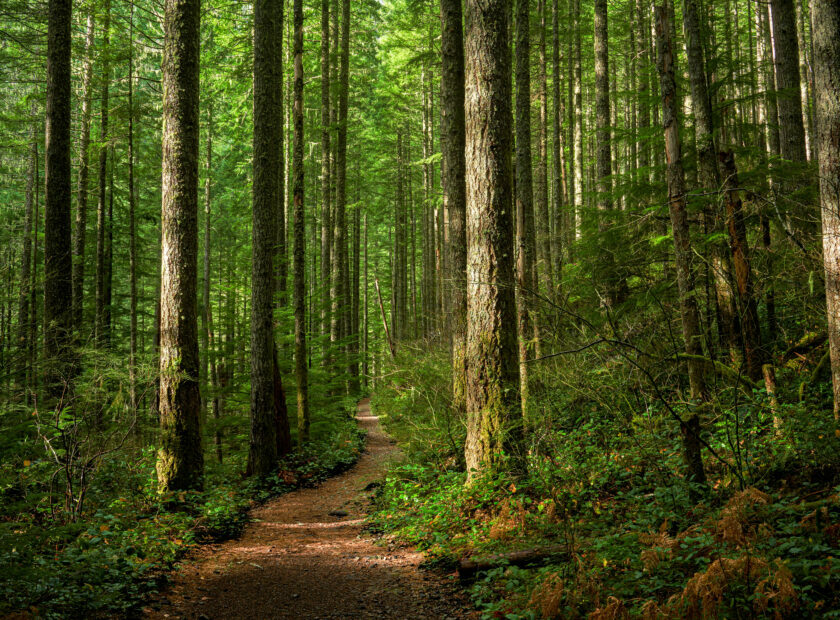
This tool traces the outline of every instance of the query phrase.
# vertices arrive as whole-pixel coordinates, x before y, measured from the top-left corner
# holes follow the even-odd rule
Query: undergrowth
[[[238,537],[248,520],[247,511],[256,503],[300,487],[312,485],[353,465],[362,450],[364,436],[347,414],[334,416],[318,431],[321,437],[284,459],[276,475],[258,481],[243,478],[247,445],[247,417],[228,416],[224,463],[206,462],[205,490],[160,497],[156,492],[154,447],[133,449],[129,446],[103,460],[93,475],[87,503],[89,509],[75,521],[64,519],[50,495],[54,465],[47,458],[4,460],[0,473],[0,616],[17,612],[25,616],[49,618],[124,616],[135,612],[145,596],[158,590],[166,581],[167,571],[180,556],[201,542]]]
[[[685,478],[677,429],[649,388],[620,374],[616,361],[595,353],[543,366],[537,377],[541,391],[532,399],[528,413],[528,474],[517,478],[493,472],[467,485],[459,452],[463,450],[465,424],[447,402],[449,367],[445,351],[415,355],[376,388],[372,405],[390,433],[403,442],[409,460],[393,468],[379,493],[371,527],[393,544],[414,544],[425,552],[428,563],[453,571],[460,559],[521,550],[554,550],[551,558],[520,567],[498,562],[467,585],[484,618],[799,618],[840,616],[840,440],[835,433],[828,391],[824,385],[805,398],[779,391],[775,402],[759,389],[747,394],[739,387],[718,386],[714,410],[704,420],[704,438],[716,455],[704,450],[709,486],[692,488]],[[797,385],[795,368],[781,370],[779,385]]]

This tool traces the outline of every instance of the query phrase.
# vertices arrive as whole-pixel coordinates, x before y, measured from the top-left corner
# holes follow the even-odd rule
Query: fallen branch
[[[785,351],[782,357],[783,364],[790,360],[794,355],[806,353],[822,345],[828,338],[827,332],[809,332],[793,345]]]
[[[489,570],[496,567],[509,565],[518,566],[534,565],[547,563],[549,560],[568,559],[569,555],[566,545],[557,545],[546,548],[534,549],[474,557],[460,559],[458,570],[459,579],[465,581],[473,579],[478,572]]]

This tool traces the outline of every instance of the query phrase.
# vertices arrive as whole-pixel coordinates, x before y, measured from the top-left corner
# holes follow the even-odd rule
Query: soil
[[[455,588],[453,577],[419,569],[423,556],[410,548],[392,549],[379,545],[362,530],[375,484],[382,479],[390,463],[401,456],[398,448],[380,427],[378,419],[370,413],[369,399],[358,404],[357,423],[367,430],[366,448],[355,467],[315,488],[299,490],[274,499],[250,512],[252,519],[241,538],[216,545],[203,546],[178,568],[168,591],[143,610],[146,618],[174,618],[210,620],[242,618],[349,619],[388,618],[413,619],[464,619],[477,617],[464,594]]]

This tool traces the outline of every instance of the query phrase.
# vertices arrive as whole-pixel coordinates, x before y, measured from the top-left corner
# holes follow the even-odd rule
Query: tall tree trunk
[[[693,258],[686,204],[686,190],[679,132],[675,72],[671,33],[667,11],[661,6],[656,8],[657,53],[663,113],[662,117],[665,137],[665,155],[667,163],[667,178],[669,211],[672,227],[682,327],[686,354],[690,357],[687,361],[691,398],[695,401],[707,401],[708,393],[705,383],[703,363],[698,359],[703,355],[702,334],[694,281]],[[695,408],[681,424],[684,457],[687,467],[689,480],[695,483],[705,483],[706,479],[702,458],[700,438],[700,418]]]
[[[276,53],[278,49],[275,39],[278,34],[277,22],[281,17],[281,4],[279,0],[257,0],[254,6],[254,74],[253,203],[252,238],[253,248],[251,290],[251,422],[248,470],[250,475],[264,476],[270,473],[277,464],[277,430],[275,426],[275,379],[274,302],[275,278],[274,257],[276,241],[276,205],[279,191],[277,171],[279,163],[279,142],[282,129],[278,96],[280,76],[278,71]]]
[[[446,211],[449,227],[447,238],[450,291],[448,297],[449,303],[450,345],[453,374],[453,406],[456,412],[463,412],[465,407],[465,349],[467,302],[466,289],[466,264],[467,260],[465,163],[464,50],[461,0],[441,0],[440,6],[441,14],[441,133],[443,207]]]
[[[612,168],[609,56],[608,51],[608,13],[606,0],[595,0],[594,11],[595,85],[596,145],[596,161],[595,170],[597,185],[597,207],[599,211],[599,228],[604,232],[611,230],[613,203],[611,195],[612,189],[611,175]],[[598,273],[596,273],[596,286],[602,290],[605,303],[610,306],[620,303],[626,295],[626,284],[616,272],[615,260],[612,254],[604,252],[599,261]]]
[[[762,88],[767,115],[765,127],[768,154],[773,155],[780,155],[780,141],[776,92],[776,82],[773,56],[772,29],[770,24],[769,5],[763,2],[756,2],[758,49],[759,53],[760,75],[762,79]]]
[[[330,182],[330,78],[330,27],[329,18],[330,0],[322,0],[321,6],[321,152],[321,281],[323,295],[321,311],[321,335],[330,335],[331,287],[331,245],[332,229],[331,225]],[[329,361],[329,354],[324,354],[324,362]]]
[[[809,72],[809,61],[813,61],[808,57],[808,46],[806,40],[805,23],[805,9],[801,0],[796,2],[795,9],[797,24],[797,44],[799,53],[800,93],[804,134],[806,151],[806,157],[810,160],[814,159],[814,153],[815,145],[811,110],[809,105],[813,94],[810,87]]]
[[[688,66],[691,86],[692,104],[695,117],[695,137],[698,159],[698,178],[702,191],[717,192],[721,186],[715,134],[705,61],[703,55],[700,19],[697,7],[697,0],[685,0],[683,14]],[[720,242],[712,244],[711,255],[718,309],[721,345],[730,351],[730,357],[737,362],[740,356],[738,316],[731,281],[731,271],[725,247]],[[716,228],[722,228],[720,213],[708,212],[713,209],[717,210],[716,201],[709,201],[706,212]]]
[[[583,177],[583,121],[581,43],[580,22],[580,0],[570,0],[570,4],[573,8],[573,35],[574,40],[573,61],[573,117],[574,153],[573,157],[574,165],[574,201],[573,205],[575,229],[569,231],[570,246],[579,238],[582,225],[584,184]]]
[[[299,444],[309,441],[309,406],[306,349],[305,302],[304,294],[305,286],[305,246],[303,145],[304,146],[303,104],[303,15],[302,0],[294,0],[294,81],[293,110],[294,133],[293,154],[293,175],[294,247],[293,251],[295,338],[295,372],[297,388],[298,434]]]
[[[517,314],[519,344],[520,384],[522,410],[525,415],[529,396],[528,361],[534,358],[534,351],[537,339],[536,334],[535,300],[537,267],[535,263],[538,245],[535,239],[535,220],[532,178],[531,128],[530,123],[531,102],[530,79],[530,0],[516,0],[515,36],[516,64],[516,139],[515,144],[516,166],[515,201],[516,236]]]
[[[90,136],[92,99],[93,49],[95,30],[94,12],[90,11],[87,17],[87,26],[85,41],[85,54],[82,71],[81,134],[79,147],[80,151],[80,161],[79,165],[77,207],[73,240],[72,305],[74,327],[77,331],[81,331],[83,320],[83,307],[85,260],[85,247],[87,227],[87,220]]]
[[[780,137],[780,153],[783,158],[796,162],[806,162],[805,138],[800,91],[799,53],[796,28],[796,16],[793,0],[770,0],[770,8],[772,15],[772,32],[773,36]]]
[[[825,271],[826,302],[834,400],[835,419],[840,421],[840,5],[834,0],[813,0],[811,5],[812,15],[815,107],[816,111],[816,140],[819,163],[823,248]]]
[[[277,302],[279,307],[285,307],[287,303],[288,262],[285,202],[285,190],[286,176],[285,171],[287,164],[285,154],[285,129],[284,125],[285,117],[283,48],[285,0],[278,0],[280,5],[277,11],[279,15],[275,25],[276,33],[274,38],[276,65],[276,70],[278,74],[277,87],[279,136],[279,143],[275,146],[279,150],[278,177],[278,189],[275,207],[275,216],[277,220],[276,263],[277,277]]]
[[[95,280],[96,284],[95,297],[95,341],[97,346],[104,346],[107,338],[106,331],[106,226],[106,178],[108,167],[109,135],[109,99],[110,65],[109,59],[110,25],[110,16],[111,0],[105,0],[105,13],[103,27],[103,51],[100,118],[98,186],[98,197],[96,239],[96,269]]]
[[[555,290],[550,291],[550,296],[557,296],[562,280],[563,255],[565,251],[566,232],[568,228],[568,217],[566,197],[567,184],[566,179],[565,152],[561,122],[564,112],[560,93],[561,75],[559,9],[559,0],[552,0],[552,66],[553,72],[552,81],[552,200],[554,231],[551,241],[552,242],[553,274],[556,281]]]
[[[519,379],[516,333],[509,328],[515,319],[513,242],[511,209],[511,64],[508,29],[510,4],[508,0],[466,0],[465,64],[466,68],[465,90],[467,226],[468,230],[467,286],[468,326],[466,346],[467,434],[465,457],[468,471],[482,471],[500,462],[503,453],[517,459],[521,429],[518,415],[521,405],[518,389]]]
[[[345,285],[347,272],[346,220],[346,173],[348,96],[349,76],[349,0],[342,0],[339,76],[338,87],[338,108],[336,120],[338,127],[335,164],[336,197],[333,242],[332,270],[333,286],[336,293],[332,296],[331,341],[336,344],[344,335],[346,321],[349,311],[346,304],[347,292]]]
[[[50,0],[48,6],[46,119],[44,291],[44,353],[46,360],[46,382],[49,395],[60,402],[70,395],[66,392],[72,377],[72,307],[67,303],[72,297],[72,270],[70,213],[71,195],[70,129],[71,123],[71,0]]]
[[[545,291],[550,297],[554,292],[554,282],[548,198],[548,177],[547,96],[546,39],[545,29],[546,21],[546,0],[538,0],[539,29],[538,60],[538,85],[537,92],[538,114],[538,144],[534,183],[534,211],[537,239],[537,251],[536,256],[538,266],[537,272],[542,280]],[[527,22],[530,27],[529,16]]]
[[[134,2],[130,7],[129,51],[128,84],[128,197],[129,211],[128,215],[129,237],[129,302],[130,306],[129,365],[130,403],[132,415],[136,416],[138,407],[136,371],[137,363],[137,308],[138,302],[137,283],[136,212],[136,205],[134,171],[134,160],[135,156],[134,139],[133,74],[134,70]],[[209,221],[209,179],[208,182],[208,202],[206,215]],[[205,278],[208,278],[208,262],[205,262]],[[206,296],[204,300],[209,312],[209,304]],[[208,234],[205,233],[205,243],[208,244]],[[208,159],[208,174],[209,172],[209,157]]]
[[[162,252],[160,338],[160,445],[157,462],[158,486],[161,493],[177,490],[202,488],[203,482],[203,458],[200,419],[199,358],[196,309],[197,305],[197,220],[198,204],[200,0],[166,0],[164,18],[164,42],[162,71],[163,101],[162,222]]]

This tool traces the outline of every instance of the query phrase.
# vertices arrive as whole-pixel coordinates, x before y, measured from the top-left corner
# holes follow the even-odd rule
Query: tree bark
[[[548,177],[547,94],[546,42],[545,26],[546,0],[538,0],[538,12],[540,23],[538,49],[538,86],[537,90],[538,118],[537,124],[538,134],[537,162],[535,167],[534,190],[534,214],[537,239],[537,251],[535,257],[537,261],[537,271],[547,294],[551,296],[554,292],[554,281],[548,197]],[[530,26],[529,15],[526,22]]]
[[[81,331],[83,320],[84,276],[85,268],[85,250],[87,223],[90,136],[92,99],[93,50],[95,31],[94,12],[90,11],[87,17],[87,26],[85,41],[85,54],[82,71],[81,133],[79,146],[80,152],[77,205],[73,242],[72,305],[74,327],[77,331]]]
[[[136,220],[135,216],[136,206],[134,168],[135,155],[134,140],[133,74],[134,70],[134,3],[130,2],[130,9],[128,86],[128,197],[129,211],[128,216],[129,234],[129,303],[130,323],[129,346],[129,364],[130,404],[132,415],[136,416],[138,405],[136,379],[137,355],[137,307],[138,303],[137,284]],[[209,261],[205,261],[205,279],[209,276]],[[209,174],[208,177],[208,189],[207,217],[209,221]],[[205,244],[209,243],[209,233],[205,234]],[[206,296],[204,300],[209,313],[209,303]],[[209,294],[209,287],[204,290]],[[209,156],[208,158],[208,174],[209,172]]]
[[[338,94],[338,107],[336,120],[338,127],[335,163],[335,180],[336,192],[335,219],[333,223],[333,238],[332,273],[334,294],[332,294],[331,341],[334,345],[344,336],[346,318],[349,312],[346,303],[347,292],[345,287],[347,267],[346,226],[346,171],[349,68],[349,0],[342,0]]]
[[[464,50],[461,0],[441,0],[441,106],[441,135],[443,202],[449,225],[447,238],[450,291],[448,297],[449,303],[450,345],[453,374],[453,409],[461,414],[465,407],[465,349],[467,302],[466,291],[466,270],[467,256],[466,223],[465,149]]]
[[[536,243],[534,197],[532,178],[530,60],[530,0],[516,0],[515,36],[516,72],[516,141],[515,145],[516,165],[515,202],[516,236],[517,314],[520,373],[520,387],[523,416],[526,412],[529,393],[528,362],[535,357],[537,323],[534,314],[537,267],[535,260],[540,243]]]
[[[513,219],[511,215],[511,61],[508,41],[510,6],[508,0],[466,0],[465,66],[466,178],[468,249],[467,271],[468,327],[466,346],[467,383],[467,435],[465,458],[468,470],[474,474],[500,463],[503,454],[518,460],[521,429],[519,418],[520,402],[516,334],[509,327],[515,319],[513,252]]]
[[[330,333],[331,289],[331,243],[332,229],[331,225],[330,182],[330,74],[330,29],[330,0],[322,0],[321,9],[321,140],[321,283],[323,294],[321,312],[321,332],[323,336]],[[325,363],[329,361],[329,354],[325,354],[323,359]]]
[[[662,117],[665,137],[665,154],[667,165],[668,204],[673,236],[682,328],[686,355],[695,356],[687,361],[691,397],[693,401],[708,401],[708,392],[705,384],[703,364],[695,359],[703,355],[702,334],[694,281],[693,258],[685,196],[686,190],[679,132],[675,72],[671,33],[667,11],[661,6],[656,8],[657,53],[663,113]],[[703,463],[699,433],[700,422],[698,413],[694,410],[689,414],[689,418],[681,423],[684,459],[687,466],[689,480],[695,483],[705,483],[706,479]]]
[[[186,489],[197,489],[203,486],[203,456],[200,424],[199,359],[196,309],[197,305],[197,237],[198,185],[200,0],[166,0],[164,18],[164,43],[162,71],[164,124],[162,174],[162,239],[160,377],[160,445],[157,462],[158,486],[161,493]]]
[[[293,198],[294,220],[294,243],[293,252],[295,339],[295,373],[297,389],[298,443],[302,444],[308,441],[310,421],[309,416],[308,371],[306,355],[305,295],[305,242],[303,150],[304,146],[303,91],[303,13],[302,0],[294,0],[294,80],[293,113],[294,136],[293,149]]]
[[[66,392],[72,378],[72,308],[68,302],[72,297],[71,225],[70,220],[71,188],[70,136],[71,118],[71,0],[50,0],[48,6],[46,120],[44,291],[44,345],[46,384],[49,395],[60,403],[70,394]]]
[[[835,419],[840,421],[840,7],[835,0],[812,0],[812,17],[815,104],[816,112],[816,141],[819,164],[819,170],[826,300]]]
[[[281,13],[279,0],[257,0],[254,6],[254,67],[253,208],[252,241],[253,247],[251,293],[251,420],[248,471],[251,475],[264,476],[272,472],[277,463],[277,430],[275,426],[274,315],[276,220],[275,208],[279,190],[277,172],[279,161],[278,145],[281,131],[277,92],[280,77],[276,64],[276,50],[277,22]]]
[[[773,37],[780,138],[780,153],[782,157],[794,162],[806,162],[805,138],[800,91],[799,53],[796,28],[796,16],[793,0],[770,0],[770,7],[772,18],[772,31]]]
[[[106,226],[106,181],[109,145],[109,91],[110,73],[109,50],[110,36],[110,18],[111,0],[105,0],[105,14],[103,26],[103,51],[100,118],[98,186],[97,222],[96,235],[95,314],[94,324],[95,328],[94,340],[97,346],[106,346],[108,338],[106,323]]]

